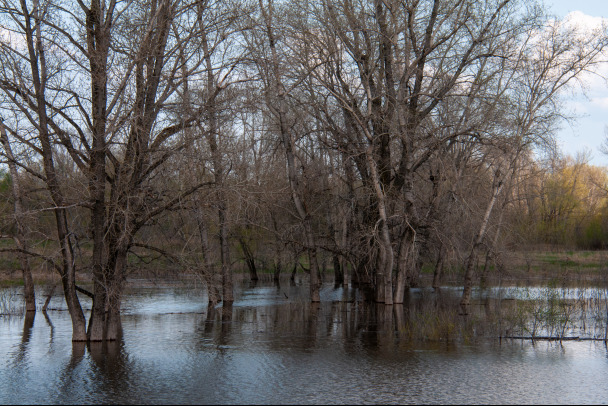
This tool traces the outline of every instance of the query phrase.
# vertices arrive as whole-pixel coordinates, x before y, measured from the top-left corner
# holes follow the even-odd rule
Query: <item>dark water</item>
[[[231,311],[219,309],[207,316],[206,297],[197,289],[159,287],[130,290],[125,302],[123,322],[124,338],[119,343],[86,345],[71,343],[71,325],[60,298],[53,299],[47,320],[40,311],[33,320],[24,320],[23,316],[0,316],[0,404],[124,403],[128,404],[191,403],[339,403],[608,403],[608,351],[602,342],[536,342],[487,338],[463,335],[454,340],[432,339],[434,324],[421,317],[439,318],[441,313],[429,313],[417,296],[402,310],[360,304],[354,292],[324,287],[321,306],[308,305],[306,286],[278,287],[261,285],[240,290]],[[418,333],[428,335],[426,340],[416,339]]]

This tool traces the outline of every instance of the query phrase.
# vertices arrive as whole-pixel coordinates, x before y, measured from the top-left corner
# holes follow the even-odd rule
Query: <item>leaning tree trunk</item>
[[[24,215],[20,179],[15,162],[10,143],[5,126],[0,118],[0,129],[1,141],[3,145],[7,159],[11,178],[11,190],[14,203],[14,212],[16,224],[16,233],[14,237],[15,243],[19,251],[18,256],[21,263],[24,286],[24,295],[26,308],[26,312],[36,312],[36,306],[34,284],[27,254],[28,247],[24,223]]]
[[[504,184],[499,178],[499,174],[497,173],[493,187],[493,193],[486,210],[478,232],[474,239],[474,242],[466,262],[465,269],[465,276],[463,292],[460,304],[463,313],[467,314],[470,303],[473,283],[473,268],[477,260],[478,250],[482,244],[493,208]]]
[[[72,341],[86,341],[86,321],[76,291],[75,261],[70,236],[63,196],[57,176],[53,157],[54,151],[52,145],[47,110],[46,89],[47,71],[45,55],[41,34],[38,1],[34,2],[35,13],[31,13],[27,8],[27,3],[23,0],[20,5],[25,18],[23,24],[29,59],[29,65],[33,86],[34,97],[27,102],[34,104],[37,118],[38,139],[40,143],[40,151],[45,177],[45,183],[53,204],[56,223],[56,228],[62,260],[62,264],[58,268],[61,278],[67,307],[71,317],[73,330],[72,335]],[[32,27],[31,17],[36,18],[36,26]]]
[[[244,255],[247,266],[249,270],[250,276],[251,281],[258,281],[259,279],[257,273],[257,269],[255,263],[255,259],[251,251],[244,238],[239,238],[238,240]]]

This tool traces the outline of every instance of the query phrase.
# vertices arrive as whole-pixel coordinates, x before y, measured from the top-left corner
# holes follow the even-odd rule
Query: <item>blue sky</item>
[[[593,158],[591,163],[597,165],[608,166],[608,157],[598,150],[607,134],[605,129],[608,125],[608,83],[604,80],[597,78],[590,81],[585,95],[581,92],[566,98],[566,107],[574,110],[579,117],[573,125],[564,123],[558,134],[559,143],[563,152],[573,156],[580,151],[587,150],[591,152]],[[587,16],[605,18],[608,23],[608,0],[545,0],[545,4],[549,8],[549,12],[559,17],[563,17],[573,12],[581,12]],[[602,70],[604,74],[608,74],[608,60]]]

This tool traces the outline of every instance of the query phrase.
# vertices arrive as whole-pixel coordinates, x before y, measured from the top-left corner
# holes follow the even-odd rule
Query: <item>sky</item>
[[[599,148],[608,134],[608,84],[607,80],[596,77],[588,78],[586,92],[579,91],[565,99],[565,107],[573,111],[578,117],[573,124],[563,123],[562,128],[557,135],[559,144],[563,153],[574,157],[578,152],[588,151],[591,155],[591,165],[608,166],[608,156],[601,153]],[[570,17],[580,19],[584,24],[599,23],[603,20],[608,24],[608,0],[545,0],[545,5],[549,7],[549,12],[559,17],[565,17],[571,13]],[[608,59],[600,70],[608,77]]]

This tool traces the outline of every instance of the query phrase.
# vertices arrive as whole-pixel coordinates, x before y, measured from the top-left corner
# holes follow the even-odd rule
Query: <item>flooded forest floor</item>
[[[416,288],[410,289],[404,305],[387,306],[363,302],[356,285],[334,286],[332,269],[325,270],[323,277],[322,302],[333,309],[326,314],[345,312],[366,323],[365,330],[385,331],[407,340],[437,342],[470,342],[487,338],[501,339],[586,340],[606,341],[608,337],[608,251],[526,251],[503,255],[501,263],[493,266],[484,274],[482,267],[478,265],[477,282],[470,310],[465,316],[459,306],[462,280],[461,269],[454,267],[445,269],[440,289],[431,289],[433,271],[424,267]],[[294,280],[290,280],[290,272],[285,271],[278,283],[272,281],[272,273],[259,270],[260,282],[250,282],[248,272],[237,264],[234,268],[236,306],[243,306],[243,298],[255,296],[260,303],[281,307],[308,304],[308,276],[301,270]],[[195,273],[179,272],[157,264],[156,267],[134,268],[129,277],[125,293],[126,302],[145,289],[201,295],[197,312],[216,313],[215,309],[203,309],[206,305],[205,288],[201,277]],[[13,269],[0,272],[0,317],[19,314],[21,309],[20,272]],[[53,272],[34,271],[39,307],[53,294],[50,310],[63,311],[64,307],[58,276]],[[87,289],[91,283],[90,275],[81,273],[79,284]],[[217,309],[220,318],[225,318],[227,310],[220,304]],[[187,310],[176,308],[169,312],[191,311],[190,306]],[[258,302],[245,301],[247,307]],[[333,324],[335,315],[326,322]],[[160,314],[169,310],[158,308]],[[91,305],[85,300],[85,308]]]

